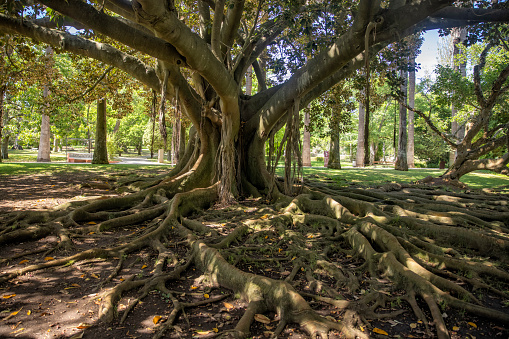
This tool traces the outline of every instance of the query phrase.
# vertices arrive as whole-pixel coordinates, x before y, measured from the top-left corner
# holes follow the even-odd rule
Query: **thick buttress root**
[[[508,300],[509,274],[507,270],[509,241],[509,199],[502,195],[483,195],[427,190],[411,187],[383,187],[379,189],[334,189],[317,184],[311,185],[298,197],[277,195],[273,205],[263,205],[255,199],[219,210],[210,207],[219,199],[217,185],[174,194],[173,185],[162,179],[150,188],[123,197],[75,204],[37,215],[28,213],[13,215],[0,231],[0,243],[8,244],[13,241],[37,241],[51,235],[57,242],[41,250],[27,252],[4,259],[4,263],[52,250],[57,259],[5,270],[0,279],[4,283],[26,273],[69,265],[99,258],[115,263],[99,284],[101,302],[98,319],[105,322],[125,321],[136,306],[153,291],[157,291],[170,300],[171,312],[155,333],[156,338],[181,327],[179,323],[187,310],[201,305],[215,303],[227,298],[228,294],[194,302],[184,301],[169,286],[183,278],[191,267],[200,272],[210,288],[225,288],[244,301],[246,308],[238,322],[218,332],[221,337],[248,337],[254,321],[262,314],[275,314],[277,323],[271,331],[273,337],[283,333],[289,324],[297,324],[312,337],[326,338],[331,331],[341,332],[348,338],[367,338],[374,328],[373,321],[399,316],[405,310],[396,308],[401,300],[408,302],[417,320],[423,323],[426,333],[436,332],[439,338],[449,338],[450,327],[443,318],[444,308],[456,308],[496,322],[509,323],[509,313],[485,307],[478,291],[493,297],[502,304]],[[115,284],[114,280],[129,268],[128,262],[143,249],[152,252],[151,273],[142,276],[132,275]],[[83,237],[111,237],[109,246],[80,251],[75,242]],[[117,313],[118,302],[128,293],[137,293],[121,313]],[[426,319],[426,307],[433,319]],[[313,305],[318,305],[322,313],[315,311]],[[121,238],[112,235],[123,231]]]

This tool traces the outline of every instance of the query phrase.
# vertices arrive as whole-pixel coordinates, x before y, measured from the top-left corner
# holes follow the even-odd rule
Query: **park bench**
[[[92,162],[93,154],[94,153],[67,153],[67,162],[74,163],[90,163]]]

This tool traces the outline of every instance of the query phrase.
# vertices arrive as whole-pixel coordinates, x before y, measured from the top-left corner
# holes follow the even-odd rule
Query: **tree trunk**
[[[38,150],[37,162],[49,162],[50,160],[51,141],[50,138],[50,118],[47,114],[42,114],[40,138]]]
[[[304,109],[305,116],[304,119],[304,127],[302,152],[303,166],[307,167],[311,167],[311,156],[310,151],[311,145],[309,128],[310,120],[310,113],[309,106]]]
[[[91,140],[90,123],[89,116],[90,108],[90,104],[88,104],[87,109],[87,139],[88,149],[88,153],[91,153],[91,144],[92,144]]]
[[[466,63],[462,62],[458,65],[458,59],[461,53],[460,49],[458,48],[458,44],[462,43],[466,38],[466,28],[454,28],[452,31],[454,48],[453,46],[453,69],[460,73],[464,78],[466,75]],[[458,110],[453,103],[451,106],[451,116],[452,120],[451,127],[451,134],[461,141],[465,135],[465,129],[464,125],[459,125],[455,119]],[[450,153],[450,166],[454,163],[457,155],[456,150],[452,150]]]
[[[106,99],[104,98],[97,101],[97,118],[96,125],[95,146],[94,150],[92,164],[109,164],[108,158],[107,145],[107,134],[106,111]]]
[[[3,108],[4,96],[6,87],[4,86],[3,85],[0,89],[0,140],[2,140],[2,137],[4,125],[4,106]],[[2,153],[0,157],[0,164],[2,161],[2,159],[4,155],[2,151]]]
[[[154,153],[155,130],[156,118],[156,112],[157,96],[155,91],[153,89],[152,94],[152,108],[151,112],[152,130],[151,138],[150,151],[150,158],[153,159]]]
[[[415,168],[414,149],[414,111],[410,110],[408,112],[408,137],[407,154],[407,158],[408,168]],[[415,55],[411,55],[410,60],[410,68],[408,88],[408,105],[413,109],[415,105],[415,87],[416,83],[415,60]]]
[[[400,104],[399,111],[399,126],[398,147],[397,158],[395,164],[395,170],[408,171],[407,156],[407,110],[404,106]],[[403,95],[401,100],[406,103],[407,101],[407,84],[408,70],[401,70],[400,75],[403,80],[401,87],[401,91]]]
[[[364,142],[365,138],[364,136],[365,128],[364,130],[365,122],[365,108],[362,102],[359,102],[359,119],[358,138],[357,143],[356,166],[359,167],[364,167],[365,165],[364,161],[365,157],[365,146]]]
[[[55,136],[54,137],[53,148],[53,152],[58,152],[61,148],[61,144],[60,139]]]
[[[47,162],[51,161],[50,158],[51,147],[50,132],[50,118],[47,114],[48,105],[46,102],[46,98],[50,95],[49,88],[49,84],[45,84],[43,91],[43,97],[44,99],[42,116],[40,137],[38,151],[37,162]],[[52,47],[47,47],[45,53],[47,58],[51,58],[53,53]]]
[[[10,136],[7,134],[0,140],[2,140],[1,149],[1,159],[8,159],[8,154],[9,140]]]
[[[337,169],[341,169],[340,158],[340,147],[339,128],[338,124],[332,122],[336,120],[331,118],[331,123],[330,127],[331,131],[331,137],[329,153],[329,157],[328,168]],[[338,114],[336,111],[332,114]]]

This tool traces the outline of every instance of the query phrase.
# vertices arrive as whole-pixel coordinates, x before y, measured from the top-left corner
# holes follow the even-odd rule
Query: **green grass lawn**
[[[394,170],[390,167],[383,167],[354,168],[350,166],[346,166],[339,170],[328,169],[323,167],[323,162],[313,162],[311,168],[304,168],[304,176],[310,178],[318,180],[331,180],[342,186],[354,185],[369,186],[378,185],[392,182],[407,183],[419,180],[431,175],[435,177],[441,175],[446,170],[432,169],[412,169],[406,172]],[[131,170],[150,170],[153,166],[147,166],[120,164],[101,165],[83,164],[69,164],[65,162],[65,152],[51,154],[51,163],[36,163],[37,151],[25,150],[22,151],[9,151],[9,158],[0,164],[0,175],[27,175],[32,174],[80,171],[96,172],[100,174],[111,174]],[[506,188],[503,190],[509,192],[509,177],[491,173],[487,171],[477,171],[462,177],[462,181],[472,189],[491,188]],[[276,173],[281,176],[284,170],[281,162]]]
[[[21,163],[8,163],[4,162],[0,164],[0,175],[26,175],[35,174],[58,173],[80,171],[95,172],[98,174],[113,174],[118,172],[135,171],[133,170],[148,171],[153,170],[155,166],[159,171],[160,167],[157,165],[153,166],[151,165],[145,166],[140,165],[120,164],[98,165],[79,163],[78,164],[72,163],[39,163],[35,162]]]

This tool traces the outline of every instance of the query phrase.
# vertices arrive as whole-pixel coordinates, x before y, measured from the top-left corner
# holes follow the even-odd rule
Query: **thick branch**
[[[96,59],[115,67],[129,74],[152,89],[159,90],[159,81],[153,68],[146,65],[136,58],[126,53],[122,52],[107,44],[94,42],[68,33],[38,26],[26,21],[22,21],[0,14],[0,30],[7,33],[23,35],[75,54]]]
[[[229,6],[221,34],[221,38],[222,42],[221,46],[224,52],[228,53],[228,49],[231,49],[234,40],[238,30],[242,16],[244,8],[245,0],[236,0],[231,2]]]
[[[303,96],[335,72],[343,67],[364,50],[364,36],[365,30],[355,30],[355,25],[340,37],[328,48],[320,53],[294,74],[284,85],[277,94],[268,101],[262,109],[259,115],[249,121],[247,128],[252,129],[258,129],[260,134],[266,134],[292,104],[295,99]],[[448,4],[446,0],[414,2],[393,10],[389,10],[384,13],[384,23],[377,28],[376,43],[394,41],[400,38],[393,34],[394,30],[403,31],[423,20],[429,15]]]
[[[185,65],[185,58],[177,52],[173,46],[154,36],[138,30],[117,19],[97,10],[93,7],[81,1],[75,0],[40,0],[39,2],[61,13],[81,22],[90,28],[137,50],[170,63],[181,65]]]
[[[176,13],[165,7],[164,2],[156,2],[145,0],[133,1],[133,7],[136,11],[138,20],[143,24],[151,28],[163,39],[176,47],[179,52],[185,57],[188,65],[203,76],[216,91],[222,99],[236,97],[238,94],[238,86],[235,82],[232,76],[220,61],[213,55],[206,42],[202,39],[187,26],[177,17]]]

